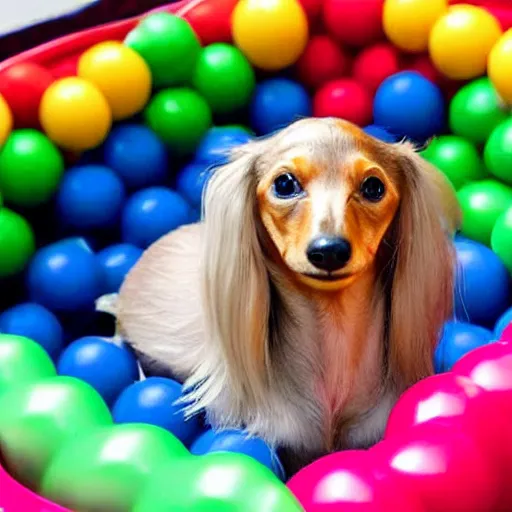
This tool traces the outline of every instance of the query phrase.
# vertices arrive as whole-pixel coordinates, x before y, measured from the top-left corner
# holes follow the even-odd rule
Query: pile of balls
[[[105,41],[88,48],[72,65],[57,69],[26,61],[0,70],[0,287],[0,446],[2,465],[18,482],[52,501],[75,511],[156,512],[171,510],[292,511],[324,512],[335,510],[426,512],[453,510],[481,512],[512,508],[512,436],[507,420],[512,411],[512,120],[508,105],[512,103],[512,30],[505,31],[498,18],[484,7],[438,0],[205,0],[191,3],[181,17],[163,11],[146,16],[120,41]],[[213,431],[204,416],[185,417],[180,381],[142,376],[135,355],[94,310],[97,298],[115,292],[146,247],[179,226],[200,220],[202,193],[210,175],[228,160],[231,149],[256,137],[274,133],[300,117],[338,116],[360,125],[368,133],[389,143],[408,139],[417,144],[422,156],[444,173],[455,189],[463,212],[463,225],[454,242],[457,258],[454,318],[445,325],[433,360],[438,374],[409,389],[393,409],[384,440],[370,450],[334,453],[303,469],[287,482],[275,449],[241,431]]]

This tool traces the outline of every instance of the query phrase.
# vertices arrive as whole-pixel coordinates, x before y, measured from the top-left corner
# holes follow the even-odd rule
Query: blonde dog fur
[[[153,373],[172,375],[186,381],[189,414],[205,410],[213,426],[242,428],[283,449],[285,465],[292,472],[324,453],[350,447],[366,447],[381,437],[391,407],[404,389],[432,373],[432,356],[441,326],[451,313],[454,263],[450,236],[460,218],[452,187],[406,143],[388,144],[374,139],[348,122],[329,119],[302,119],[271,137],[246,144],[235,151],[229,164],[216,170],[209,182],[204,198],[203,222],[185,226],[161,238],[148,249],[126,278],[118,296],[116,312],[120,332],[142,357],[143,365]],[[350,260],[342,270],[326,276],[308,261],[305,248],[314,237],[325,232],[348,239],[353,247]],[[294,173],[304,190],[300,197],[284,200],[274,197],[272,183],[282,172]],[[386,188],[383,200],[371,204],[360,197],[360,185],[366,176],[378,176]]]

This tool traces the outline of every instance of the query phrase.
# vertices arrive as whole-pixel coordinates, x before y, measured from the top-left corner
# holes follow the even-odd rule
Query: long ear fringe
[[[208,183],[203,202],[204,233],[202,266],[203,294],[207,341],[203,360],[185,385],[189,391],[186,399],[191,413],[209,406],[228,389],[230,394],[229,407],[223,409],[225,415],[231,410],[230,421],[241,416],[240,409],[249,409],[264,400],[268,343],[268,322],[270,311],[270,296],[267,272],[257,233],[256,198],[256,177],[254,167],[262,142],[253,142],[240,147],[233,156],[232,162],[215,170]]]
[[[459,208],[452,188],[438,171],[416,154],[410,144],[395,145],[399,152],[399,165],[404,183],[396,230],[394,272],[392,283],[389,325],[389,361],[391,374],[399,387],[406,387],[433,373],[433,352],[443,323],[451,314],[453,303],[454,258],[451,234],[460,221]]]

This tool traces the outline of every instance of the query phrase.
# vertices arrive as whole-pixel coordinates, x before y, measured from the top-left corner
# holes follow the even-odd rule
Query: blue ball
[[[128,423],[132,422],[152,424],[166,429],[179,439],[188,447],[201,431],[200,417],[196,415],[186,420],[183,411],[184,404],[174,404],[182,395],[182,385],[173,380],[161,377],[149,377],[144,380],[131,385],[124,390],[117,400],[113,408],[113,418],[116,423]]]
[[[106,338],[87,336],[74,341],[64,350],[57,364],[58,374],[78,378],[88,383],[98,392],[109,406],[113,404],[123,390],[139,378],[139,371],[136,359],[130,349],[123,345],[119,346]]]
[[[246,143],[250,141],[252,137],[248,132],[241,128],[236,126],[226,126],[224,127],[214,127],[209,129],[199,144],[195,154],[195,162],[218,166],[226,164],[229,160],[230,149]]]
[[[250,112],[251,126],[258,134],[262,135],[271,133],[283,128],[299,118],[312,116],[312,103],[309,95],[305,88],[297,82],[283,78],[275,78],[264,81],[257,85],[250,107]]]
[[[136,189],[161,184],[166,180],[169,165],[168,155],[165,145],[152,130],[143,125],[129,124],[116,126],[111,132],[104,145],[104,162],[115,171],[129,188]]]
[[[104,285],[103,294],[116,293],[119,289],[124,280],[126,275],[135,264],[143,253],[142,249],[130,244],[116,244],[105,248],[96,255],[102,268]]]
[[[64,175],[58,191],[56,200],[60,221],[65,225],[80,229],[109,227],[115,223],[120,212],[125,199],[124,185],[118,176],[108,167],[97,165],[87,165],[73,168],[67,171]]]
[[[236,430],[228,430],[216,431],[209,429],[199,436],[192,445],[190,450],[193,455],[202,455],[214,452],[233,452],[248,455],[273,471],[277,476],[283,480],[285,479],[285,474],[281,463],[275,451],[270,448],[262,439],[254,436],[248,436],[245,432]]]
[[[389,143],[393,143],[398,141],[399,137],[391,133],[385,129],[381,127],[373,124],[367,126],[363,129],[367,134],[372,136],[384,142]]]
[[[496,323],[494,327],[494,334],[496,339],[500,339],[503,332],[508,326],[508,325],[512,323],[512,307],[508,308],[499,318]]]
[[[176,181],[176,186],[177,190],[189,203],[194,209],[201,209],[203,191],[214,169],[207,164],[202,163],[192,162],[185,166],[178,174]]]
[[[443,95],[439,87],[417,72],[413,71],[402,71],[385,79],[377,89],[374,100],[374,123],[399,136],[404,136],[421,142],[442,131],[445,125],[446,111]]]
[[[455,315],[458,320],[489,327],[493,326],[500,315],[509,307],[511,289],[508,271],[499,258],[491,249],[477,242],[457,238],[454,242],[457,256],[457,272],[455,286]]]
[[[151,187],[137,192],[127,201],[122,214],[122,236],[123,242],[132,244],[145,249],[162,236],[190,221],[192,212],[188,203],[176,192],[163,187]]]
[[[470,351],[474,349],[487,344],[495,339],[493,333],[489,330],[482,327],[462,322],[446,322],[442,332],[441,338],[435,352],[434,361],[436,373],[440,373],[450,371],[456,362],[463,356]]]
[[[24,336],[33,340],[40,344],[54,360],[58,357],[63,347],[64,339],[62,326],[56,316],[46,308],[36,303],[27,302],[27,303],[18,304],[3,312],[0,316],[0,332],[10,334]]]
[[[101,267],[93,252],[83,238],[68,238],[42,248],[37,251],[30,263],[27,270],[27,287],[31,301],[39,303],[53,311],[72,312],[92,308],[95,300],[101,294],[103,285]]]

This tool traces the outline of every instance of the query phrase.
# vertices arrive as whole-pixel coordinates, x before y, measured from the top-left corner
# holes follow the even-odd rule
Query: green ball
[[[66,441],[89,431],[95,427],[111,424],[112,420],[109,410],[100,396],[91,386],[76,378],[60,376],[47,379],[18,385],[0,395],[0,444],[2,448],[2,456],[8,470],[18,481],[32,489],[37,491],[44,473],[50,461]]]
[[[187,20],[165,12],[160,12],[149,16],[142,20],[137,27],[128,34],[124,43],[139,53],[146,61],[151,71],[154,86],[158,88],[187,84],[191,82],[197,59],[201,50],[200,42]]]
[[[56,371],[53,362],[47,353],[39,344],[32,340],[23,336],[8,334],[0,334],[0,394],[4,391],[10,388],[15,384],[41,380],[46,378],[56,376]]]
[[[475,143],[484,143],[487,139],[494,128],[500,123],[508,117],[506,111],[501,107],[499,99],[491,82],[486,76],[473,81],[461,88],[455,95],[450,103],[449,112],[449,124],[451,129],[455,134],[466,138]]]
[[[457,195],[462,211],[463,218],[461,231],[464,236],[489,246],[491,242],[491,234],[495,224],[499,216],[512,205],[512,188],[494,180],[485,180],[466,185],[457,191]]]
[[[22,271],[35,251],[35,237],[31,226],[24,218],[7,208],[0,208],[0,278],[12,276]]]
[[[193,79],[193,85],[206,99],[214,113],[224,114],[233,112],[241,109],[249,103],[255,86],[255,75],[252,66],[239,49],[226,43],[214,43],[203,49],[197,63]]]
[[[20,129],[12,132],[0,153],[0,189],[4,196],[5,201],[21,207],[33,207],[46,202],[52,197],[60,182],[64,169],[63,157],[55,145],[41,132],[31,129]]]
[[[63,447],[50,464],[44,476],[41,491],[45,497],[73,510],[86,511],[108,510],[110,512],[126,512],[131,510],[144,485],[159,474],[164,466],[171,464],[181,458],[192,457],[178,439],[162,428],[146,424],[120,424],[78,436]],[[173,487],[174,482],[168,481],[166,491]]]
[[[155,95],[145,110],[145,120],[150,127],[175,153],[184,154],[193,152],[201,139],[212,123],[211,111],[206,101],[196,92],[187,88],[176,88],[161,91]]]
[[[468,183],[486,178],[488,174],[485,169],[475,146],[464,138],[453,135],[442,135],[432,141],[428,147],[422,153],[423,157],[445,174],[456,190]]]
[[[512,117],[497,126],[492,132],[485,146],[484,153],[484,160],[487,167],[493,175],[507,183],[512,185]]]
[[[496,254],[498,255],[509,271],[512,275],[512,206],[500,215],[496,222],[491,235],[491,247]]]
[[[218,452],[198,457],[184,459],[168,466],[154,475],[141,495],[132,512],[186,512],[302,512],[302,508],[288,489],[270,470],[247,455],[224,452]]]

